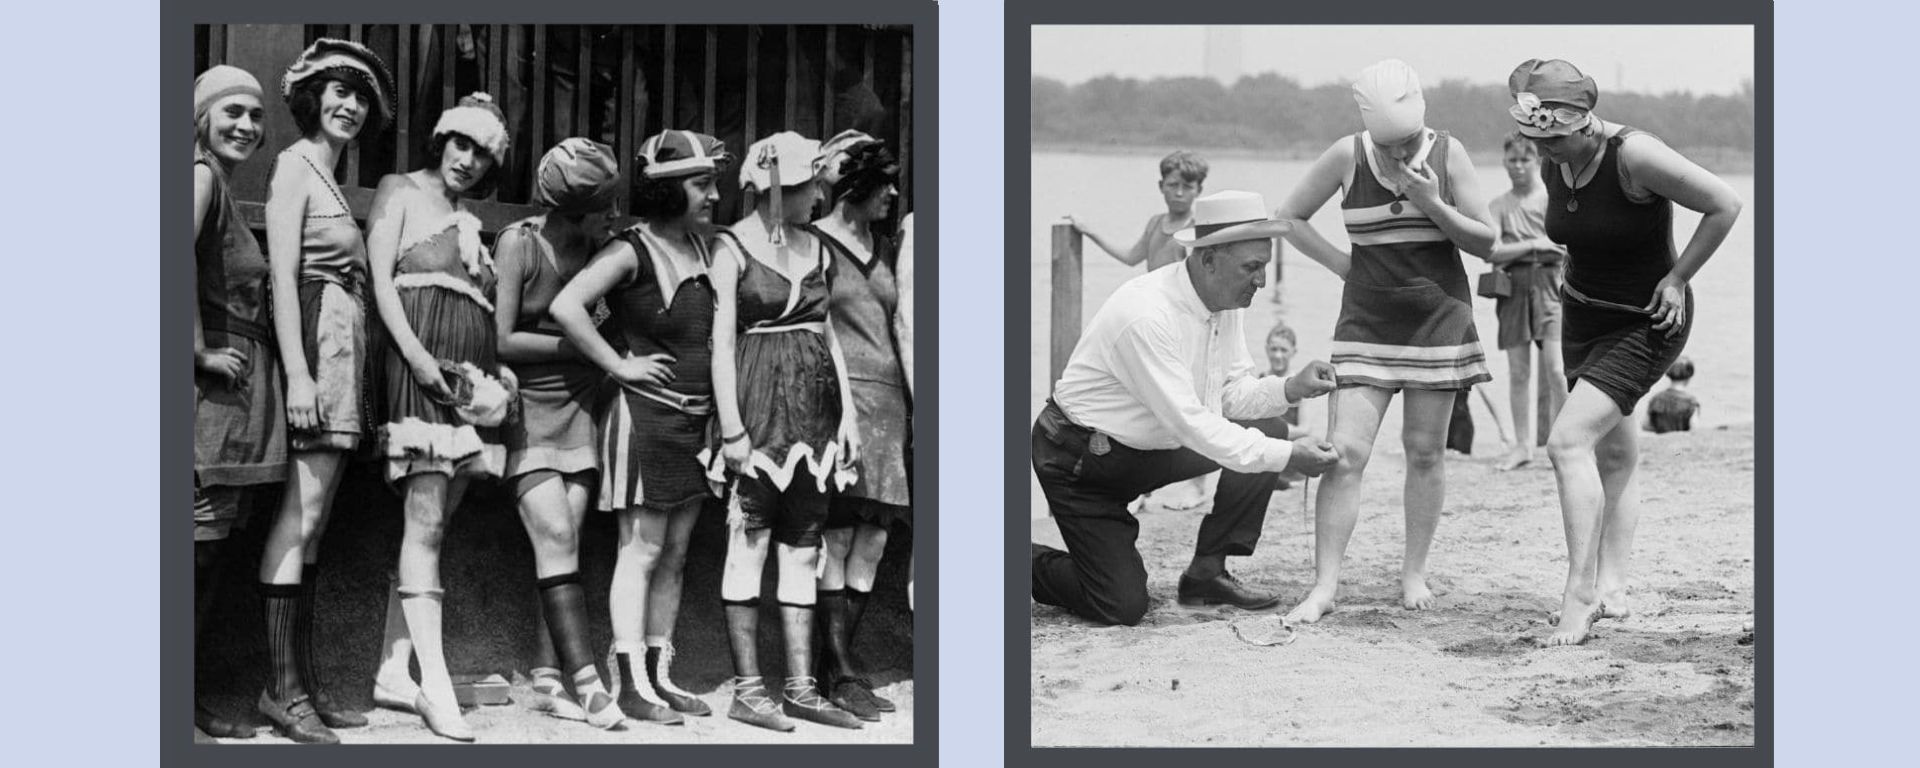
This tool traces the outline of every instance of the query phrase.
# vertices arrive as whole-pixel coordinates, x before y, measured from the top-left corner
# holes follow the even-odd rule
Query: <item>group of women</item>
[[[1365,69],[1353,87],[1365,130],[1332,145],[1274,215],[1293,222],[1287,240],[1344,279],[1343,298],[1331,349],[1339,385],[1329,406],[1329,437],[1340,457],[1322,482],[1316,504],[1315,585],[1286,618],[1307,624],[1334,609],[1342,558],[1357,519],[1360,487],[1384,413],[1396,393],[1403,394],[1406,540],[1401,582],[1405,606],[1413,610],[1433,604],[1425,567],[1445,491],[1444,447],[1453,397],[1489,377],[1472,316],[1472,295],[1458,254],[1461,250],[1496,262],[1564,262],[1564,276],[1526,274],[1528,297],[1548,284],[1565,297],[1556,339],[1570,389],[1552,424],[1548,444],[1563,513],[1570,568],[1550,645],[1581,643],[1596,619],[1626,616],[1628,564],[1638,515],[1636,427],[1629,415],[1682,351],[1695,317],[1690,281],[1727,236],[1743,205],[1732,187],[1644,131],[1602,119],[1593,110],[1600,96],[1594,80],[1566,61],[1532,59],[1509,76],[1509,117],[1534,152],[1507,150],[1523,174],[1530,154],[1547,161],[1543,195],[1520,201],[1516,215],[1491,216],[1469,154],[1455,139],[1426,125],[1424,96],[1413,68],[1395,59]],[[1338,192],[1351,253],[1330,245],[1306,220]],[[1699,212],[1703,216],[1683,250],[1673,247],[1673,204]],[[1517,320],[1537,325],[1551,319],[1544,315]],[[1518,342],[1543,339],[1535,328]]]
[[[285,483],[259,568],[272,672],[256,706],[278,733],[301,743],[337,743],[336,729],[366,725],[365,714],[340,706],[312,672],[313,590],[322,540],[345,457],[368,442],[403,502],[404,530],[372,695],[377,706],[415,713],[440,737],[472,742],[443,654],[440,552],[447,525],[473,479],[498,478],[510,486],[532,545],[541,603],[541,651],[532,671],[535,709],[605,729],[629,720],[673,724],[711,709],[672,681],[673,637],[689,536],[706,501],[726,499],[728,539],[722,593],[736,674],[729,717],[764,728],[793,730],[793,718],[853,729],[891,710],[850,652],[891,526],[910,523],[910,291],[896,237],[875,233],[896,200],[899,166],[884,142],[851,130],[823,143],[784,131],[748,148],[740,177],[756,205],[731,228],[714,223],[717,173],[734,158],[716,138],[669,129],[644,141],[629,185],[611,148],[583,138],[563,139],[539,160],[534,200],[547,212],[504,226],[490,250],[462,199],[485,195],[512,143],[503,114],[486,94],[468,95],[438,117],[421,168],[381,179],[362,230],[333,176],[346,146],[379,133],[395,111],[393,79],[379,56],[356,42],[321,39],[299,54],[280,82],[301,137],[275,159],[266,206],[266,256],[239,212],[227,180],[263,139],[263,89],[245,70],[217,65],[196,78],[196,583],[205,606],[217,549],[254,494]],[[619,547],[609,600],[620,691],[615,695],[595,664],[579,567],[579,534],[592,498],[618,517]],[[771,694],[756,656],[761,576],[770,548],[777,560],[786,678]],[[247,738],[253,731],[196,706],[196,728],[212,736]],[[640,222],[613,235],[609,227],[626,195]]]

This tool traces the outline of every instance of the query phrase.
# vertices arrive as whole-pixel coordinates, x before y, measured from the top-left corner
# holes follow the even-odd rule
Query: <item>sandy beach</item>
[[[1034,605],[1032,631],[1032,743],[1036,746],[1750,746],[1754,739],[1754,646],[1744,626],[1754,609],[1752,427],[1732,426],[1694,433],[1642,436],[1641,519],[1631,589],[1634,616],[1601,622],[1583,647],[1540,648],[1564,580],[1566,558],[1552,473],[1544,460],[1514,472],[1497,472],[1490,457],[1449,457],[1448,498],[1431,559],[1431,580],[1439,607],[1419,613],[1401,608],[1397,580],[1403,538],[1399,499],[1404,462],[1395,440],[1382,440],[1368,473],[1360,522],[1349,550],[1339,608],[1283,647],[1256,647],[1236,639],[1230,620],[1248,615],[1223,609],[1189,613],[1172,600],[1202,512],[1151,510],[1139,518],[1153,608],[1140,628],[1098,627],[1050,606]],[[1274,494],[1257,554],[1229,561],[1243,582],[1284,593],[1283,610],[1304,595],[1312,581],[1312,527],[1299,485]],[[1033,541],[1062,545],[1050,518],[1032,522]]]

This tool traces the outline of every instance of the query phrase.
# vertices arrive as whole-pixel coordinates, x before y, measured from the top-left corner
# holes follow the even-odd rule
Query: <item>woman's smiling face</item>
[[[362,128],[371,105],[369,99],[357,89],[338,79],[325,83],[320,95],[320,132],[333,143],[343,144],[354,139]]]
[[[221,98],[209,108],[201,140],[206,149],[229,167],[248,159],[259,146],[264,136],[264,109],[258,96],[248,93],[238,93]]]

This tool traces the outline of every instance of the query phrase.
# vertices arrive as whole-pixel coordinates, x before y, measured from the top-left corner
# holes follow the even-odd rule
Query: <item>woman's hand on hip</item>
[[[1688,280],[1669,274],[1657,285],[1653,298],[1645,309],[1655,321],[1654,329],[1666,331],[1666,335],[1670,337],[1677,335],[1686,327],[1688,316]]]
[[[664,387],[674,382],[676,377],[669,366],[675,362],[675,358],[664,353],[656,353],[643,356],[630,356],[622,359],[610,373],[617,379],[627,384],[649,384]]]

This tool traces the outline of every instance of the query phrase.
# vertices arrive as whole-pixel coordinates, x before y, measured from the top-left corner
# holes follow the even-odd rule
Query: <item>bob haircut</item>
[[[295,85],[287,103],[301,137],[313,137],[319,130],[321,97],[328,83],[338,82],[367,101],[369,107],[362,118],[362,129],[355,137],[356,142],[370,135],[378,135],[386,126],[378,105],[379,101],[373,88],[362,79],[346,75],[338,71],[330,70],[318,76],[308,78]]]
[[[651,221],[678,218],[689,210],[689,201],[682,183],[700,174],[655,179],[646,177],[643,172],[646,161],[643,157],[637,161],[632,174],[634,181],[631,188],[632,215]]]
[[[446,131],[430,137],[424,148],[425,152],[421,168],[427,170],[438,170],[446,146],[456,134],[465,139],[477,155],[489,157],[493,161],[484,175],[471,187],[461,194],[465,197],[488,197],[497,185],[502,173],[503,158],[493,156],[491,152],[470,136],[457,131]]]

